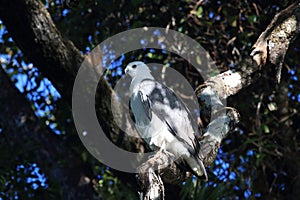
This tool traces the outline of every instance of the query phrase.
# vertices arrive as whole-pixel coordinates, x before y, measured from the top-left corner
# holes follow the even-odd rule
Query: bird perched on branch
[[[135,124],[139,133],[145,140],[152,150],[164,150],[173,154],[177,157],[181,157],[185,162],[186,166],[190,169],[193,174],[206,180],[207,180],[207,174],[199,153],[200,145],[198,139],[201,134],[197,124],[192,119],[191,114],[188,109],[182,101],[171,89],[156,81],[152,75],[150,70],[146,64],[139,61],[129,63],[124,72],[132,78],[129,90],[130,90],[130,106],[135,119]]]

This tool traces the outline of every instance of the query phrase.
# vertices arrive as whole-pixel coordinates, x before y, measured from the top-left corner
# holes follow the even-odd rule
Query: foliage
[[[276,86],[274,68],[264,70],[262,77],[259,81],[228,100],[228,105],[238,109],[242,118],[239,127],[223,141],[222,148],[214,164],[209,170],[209,182],[205,183],[192,178],[182,185],[181,197],[185,199],[233,199],[256,198],[270,199],[297,198],[297,190],[299,186],[299,171],[300,167],[299,150],[299,114],[300,90],[298,82],[299,74],[299,46],[294,46],[290,49],[286,62],[286,68],[283,72],[281,83]],[[244,56],[248,55],[255,40],[271,20],[275,13],[293,2],[285,1],[236,0],[230,1],[222,0],[205,1],[200,5],[195,1],[184,0],[180,1],[169,0],[165,1],[158,0],[150,1],[132,0],[128,1],[108,0],[64,1],[44,0],[44,3],[62,34],[69,39],[85,54],[94,48],[98,43],[115,34],[133,28],[147,26],[168,27],[188,35],[201,43],[209,52],[212,58],[217,63],[220,72],[234,67]],[[71,144],[72,137],[76,137],[69,108],[50,82],[30,63],[12,40],[4,25],[0,21],[0,55],[1,63],[7,74],[19,89],[22,94],[28,98],[41,126],[48,126],[53,132],[53,137],[58,137],[67,143],[74,152],[80,154],[80,162],[89,166],[95,185],[98,197],[105,199],[132,199],[136,197],[131,186],[121,181],[109,169],[101,165],[79,147],[79,143]],[[1,197],[12,199],[16,196],[20,197],[37,198],[41,190],[60,196],[60,191],[55,186],[47,184],[48,176],[42,172],[48,169],[41,169],[26,157],[16,160],[18,152],[14,151],[18,142],[4,140],[10,133],[5,131],[4,123],[0,122],[1,165],[0,180]],[[150,62],[168,63],[177,67],[184,76],[188,77],[194,87],[198,84],[198,77],[190,73],[193,69],[184,70],[186,66],[182,60],[172,55],[155,50],[146,49],[126,55],[111,65],[107,78],[112,86],[122,74],[122,67],[131,60],[140,59]],[[30,177],[38,175],[31,172],[38,169],[42,171],[38,174],[44,178],[29,181]],[[30,144],[18,148],[24,152],[28,151]],[[66,164],[67,158],[62,158],[57,162]]]

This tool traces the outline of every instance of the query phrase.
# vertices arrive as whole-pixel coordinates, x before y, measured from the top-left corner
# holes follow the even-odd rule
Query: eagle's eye
[[[133,70],[134,69],[138,66],[134,64],[135,65],[132,65]]]

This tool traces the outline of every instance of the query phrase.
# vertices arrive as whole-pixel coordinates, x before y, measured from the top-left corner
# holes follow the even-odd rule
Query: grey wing
[[[153,113],[162,121],[167,125],[169,130],[179,141],[183,142],[188,145],[190,151],[194,151],[199,152],[199,143],[196,138],[196,135],[200,135],[198,127],[196,123],[193,119],[189,111],[185,105],[179,97],[177,97],[175,93],[167,87],[154,80],[144,80],[140,85],[138,96],[143,106],[142,107],[148,118],[151,121]]]
[[[201,134],[197,124],[193,119],[189,111],[183,102],[178,98],[174,92],[167,87],[153,80],[144,80],[140,85],[138,93],[135,97],[136,105],[140,105],[139,108],[142,109],[138,111],[136,106],[136,112],[140,112],[139,116],[144,115],[143,119],[147,118],[148,123],[152,120],[155,114],[168,128],[169,132],[173,134],[187,149],[190,153],[192,157],[194,157],[199,166],[202,175],[195,173],[195,171],[191,170],[194,174],[201,178],[207,179],[207,174],[204,166],[199,154],[200,148],[200,144],[197,137]]]

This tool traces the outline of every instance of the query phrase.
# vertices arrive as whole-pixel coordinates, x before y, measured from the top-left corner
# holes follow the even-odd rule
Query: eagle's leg
[[[161,149],[154,154],[147,162],[149,162],[152,167],[157,166],[159,170],[160,169],[166,167],[170,164],[175,160],[175,156],[171,153],[166,150],[161,148]]]
[[[175,161],[175,155],[166,150],[166,142],[164,141],[160,144],[162,144],[158,151],[154,152],[154,154],[150,156],[149,157],[147,161],[140,166],[138,170],[140,172],[144,172],[144,173],[150,168],[154,168],[156,171],[158,168],[159,172],[160,170],[165,168]]]

